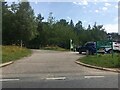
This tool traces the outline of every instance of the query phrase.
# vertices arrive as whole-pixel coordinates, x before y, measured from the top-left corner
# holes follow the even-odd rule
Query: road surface
[[[83,57],[84,56],[74,52],[62,52],[58,51],[40,50],[33,50],[32,49],[33,53],[30,57],[26,57],[14,62],[14,63],[8,66],[2,68],[2,79],[0,79],[0,82],[2,82],[2,87],[5,88],[118,88],[118,74],[113,72],[104,71],[95,69],[89,68],[76,64],[75,61],[76,60]]]

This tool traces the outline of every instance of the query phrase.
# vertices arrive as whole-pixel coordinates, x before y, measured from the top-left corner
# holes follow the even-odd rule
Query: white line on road
[[[57,78],[54,77],[52,78],[46,78],[46,80],[65,80],[67,78],[65,77],[55,77]]]
[[[102,78],[106,76],[85,76],[84,78],[90,79],[91,78]]]
[[[17,81],[21,79],[0,79],[0,82],[5,81]]]

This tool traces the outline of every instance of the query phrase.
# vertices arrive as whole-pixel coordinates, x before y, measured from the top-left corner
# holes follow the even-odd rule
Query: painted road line
[[[88,79],[93,78],[102,78],[106,76],[84,76],[84,78]]]
[[[0,79],[0,82],[5,81],[19,81],[21,79]]]
[[[65,77],[54,77],[50,78],[46,78],[46,80],[65,80],[67,78]]]

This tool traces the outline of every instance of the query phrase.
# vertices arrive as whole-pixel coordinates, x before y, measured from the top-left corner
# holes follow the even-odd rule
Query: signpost
[[[73,42],[71,38],[70,41],[70,52],[73,48]]]
[[[106,48],[111,48],[112,50],[112,58],[113,56],[113,41],[111,40],[107,40],[105,41],[97,41],[96,43],[96,47],[97,51],[96,49],[97,52],[95,53],[98,53],[98,50]]]

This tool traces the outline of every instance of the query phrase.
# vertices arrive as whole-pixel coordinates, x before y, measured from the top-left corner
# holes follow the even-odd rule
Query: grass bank
[[[16,46],[2,46],[2,63],[3,63],[16,60],[29,55],[31,54],[31,50],[24,48],[23,48]]]
[[[42,48],[44,50],[48,50],[61,51],[67,51],[69,50],[56,46],[50,46]]]
[[[120,54],[114,54],[113,58],[111,54],[105,54],[103,55],[100,54],[96,55],[92,56],[92,55],[84,57],[78,60],[81,62],[92,65],[97,66],[109,68],[120,68]]]

